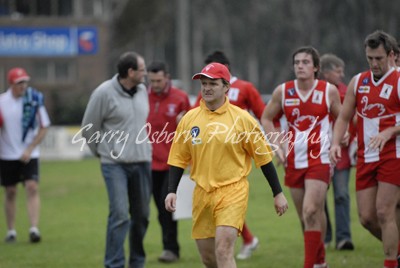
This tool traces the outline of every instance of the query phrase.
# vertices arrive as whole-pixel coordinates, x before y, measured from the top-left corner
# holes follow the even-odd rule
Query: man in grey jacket
[[[148,96],[146,88],[143,84],[146,73],[146,68],[144,58],[133,51],[122,54],[117,65],[118,73],[111,79],[104,82],[94,90],[87,105],[82,124],[82,134],[92,153],[100,158],[102,172],[108,193],[109,203],[109,211],[107,228],[106,249],[104,263],[105,267],[124,267],[125,263],[124,248],[124,241],[129,230],[129,242],[130,248],[129,267],[133,268],[144,267],[145,259],[145,254],[143,246],[143,241],[148,225],[150,196],[151,192],[151,145],[147,139],[146,121],[149,111]]]

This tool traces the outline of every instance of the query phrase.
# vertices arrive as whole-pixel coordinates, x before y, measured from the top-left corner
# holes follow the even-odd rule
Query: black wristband
[[[276,170],[272,161],[267,164],[260,167],[269,184],[272,190],[273,194],[274,197],[283,191],[282,190],[276,171]]]
[[[168,187],[168,193],[176,193],[179,183],[184,171],[184,169],[174,166],[170,166],[169,172]]]

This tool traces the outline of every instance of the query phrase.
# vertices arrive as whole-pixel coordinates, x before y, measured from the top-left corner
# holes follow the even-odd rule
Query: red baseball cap
[[[15,84],[24,81],[29,81],[30,79],[30,77],[25,70],[25,69],[17,67],[18,68],[13,68],[9,70],[8,75],[8,80],[9,84]]]
[[[225,65],[219,63],[213,62],[204,67],[200,73],[196,73],[192,78],[193,80],[198,79],[200,79],[202,75],[203,76],[213,79],[218,79],[220,78],[225,80],[228,82],[230,81],[230,77],[231,77],[230,73],[228,69]]]

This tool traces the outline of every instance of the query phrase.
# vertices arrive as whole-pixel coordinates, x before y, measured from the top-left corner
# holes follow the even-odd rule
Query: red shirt
[[[248,111],[252,111],[257,119],[261,118],[265,105],[260,94],[253,84],[247,81],[238,79],[237,77],[231,77],[230,83],[231,85],[227,95],[229,99],[230,103]],[[195,107],[199,106],[200,101],[202,97],[201,98],[201,91],[198,95],[196,102],[194,106]]]
[[[151,88],[148,89],[150,109],[147,121],[149,123],[148,127],[149,139],[152,144],[152,170],[163,171],[170,169],[167,162],[171,145],[177,125],[177,116],[182,112],[187,112],[190,108],[190,102],[187,93],[177,88],[170,86],[168,86],[162,93],[158,94],[152,91]]]

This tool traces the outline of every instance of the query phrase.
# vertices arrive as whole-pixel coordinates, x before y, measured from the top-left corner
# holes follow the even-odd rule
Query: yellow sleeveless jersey
[[[176,130],[168,160],[168,165],[185,168],[191,163],[191,178],[202,188],[206,191],[210,192],[217,188],[236,182],[247,177],[251,170],[251,159],[254,159],[257,168],[272,161],[272,154],[271,149],[266,140],[257,121],[246,111],[229,103],[227,97],[224,105],[214,111],[210,111],[202,99],[199,107],[191,110],[182,118]]]

